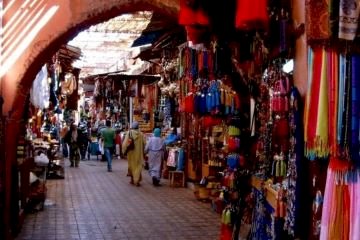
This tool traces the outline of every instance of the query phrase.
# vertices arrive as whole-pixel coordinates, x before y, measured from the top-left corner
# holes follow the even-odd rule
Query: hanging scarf
[[[312,68],[311,85],[309,92],[310,95],[308,99],[306,112],[306,133],[305,138],[306,146],[305,153],[308,158],[312,160],[316,158],[326,158],[329,152],[328,145],[328,94],[327,71],[326,53],[324,49],[320,48],[315,48],[314,53],[313,62],[311,68]]]
[[[351,91],[351,128],[350,151],[352,161],[354,162],[356,166],[360,166],[359,145],[359,128],[360,106],[360,55],[353,55],[351,59],[351,84],[352,82]]]
[[[344,108],[344,104],[345,96],[344,97],[345,88],[346,68],[347,68],[346,64],[347,62],[345,56],[341,54],[340,56],[339,63],[339,79],[338,98],[338,108],[337,115],[338,113],[337,132],[337,144],[340,145],[341,141],[342,129],[342,125]]]
[[[344,85],[344,92],[339,94],[344,94],[343,101],[343,110],[342,115],[341,130],[340,145],[342,153],[342,156],[348,159],[349,151],[349,147],[351,135],[351,81],[351,63],[349,62],[349,58],[347,55],[346,60],[345,78]]]
[[[332,155],[336,155],[337,153],[337,121],[338,101],[338,90],[339,86],[338,81],[338,66],[339,68],[338,61],[338,54],[334,51],[330,51],[329,50],[327,59],[328,63],[328,67],[329,87],[329,139],[330,151]]]

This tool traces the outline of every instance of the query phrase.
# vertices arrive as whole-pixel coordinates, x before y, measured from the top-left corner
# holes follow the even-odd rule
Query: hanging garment
[[[47,65],[44,65],[38,73],[33,83],[30,93],[30,100],[33,105],[41,109],[44,109],[49,107],[50,91],[50,87],[48,81],[48,76]]]
[[[76,88],[77,90],[77,84],[75,76],[71,73],[66,73],[65,76],[64,81],[62,81],[61,86],[61,94],[64,95],[71,95]]]
[[[358,170],[353,173],[353,180],[349,187],[350,197],[350,210],[349,208],[350,216],[349,239],[352,240],[359,240],[360,238],[360,233],[359,229],[360,223],[360,181],[359,177],[360,177]]]
[[[330,154],[337,154],[338,152],[337,134],[338,110],[338,102],[339,74],[339,56],[336,51],[330,50],[328,54],[328,71],[327,76],[328,74],[329,90],[329,142]]]
[[[339,13],[339,38],[347,40],[354,40],[355,37],[357,32],[359,20],[360,6],[360,2],[357,0],[340,0]]]
[[[330,28],[329,23],[330,25],[329,4],[329,0],[306,0],[306,32],[308,40],[327,40],[330,36]]]
[[[180,0],[179,22],[180,25],[186,25],[184,26],[191,25],[200,25],[207,26],[211,23],[208,16],[202,7],[198,0],[190,0],[192,1],[186,0]]]
[[[360,214],[359,195],[360,193],[359,170],[353,169],[349,163],[336,158],[332,158],[328,167],[325,192],[321,223],[321,229],[320,240],[335,239],[339,239],[360,240],[360,233],[358,228],[360,221]]]
[[[302,208],[306,204],[301,204],[304,197],[301,193],[302,189],[302,184],[307,181],[302,181],[302,174],[304,174],[301,170],[303,163],[303,139],[302,116],[302,108],[300,92],[294,86],[291,90],[290,99],[290,109],[289,113],[290,123],[289,122],[290,130],[290,140],[288,168],[287,172],[288,180],[288,186],[287,193],[285,225],[284,228],[290,236],[301,236],[301,230],[303,215]]]
[[[267,7],[268,1],[266,0],[259,0],[255,1],[249,0],[237,0],[235,26],[238,29],[249,30],[258,28],[262,28],[263,29],[267,27],[268,23],[268,18]]]
[[[328,92],[327,69],[327,58],[326,51],[321,48],[315,48],[313,53],[310,55],[314,58],[310,62],[309,68],[311,75],[309,80],[310,88],[306,99],[305,118],[305,155],[312,160],[316,158],[323,158],[327,157],[329,153],[328,138]]]
[[[360,55],[353,55],[351,58],[351,120],[351,132],[350,145],[351,159],[355,164],[356,166],[360,167],[360,161],[359,148],[360,144],[359,139],[359,130],[360,108]]]
[[[271,213],[273,213],[274,209],[266,203],[266,201],[265,197],[262,192],[259,191],[253,188],[253,192],[255,200],[255,206],[253,211],[251,231],[250,235],[248,239],[253,240],[267,240],[274,239],[274,230],[273,232]]]

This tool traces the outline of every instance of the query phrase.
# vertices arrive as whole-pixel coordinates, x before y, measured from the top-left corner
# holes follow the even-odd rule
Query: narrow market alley
[[[44,210],[31,214],[27,216],[21,232],[16,239],[42,240],[55,239],[165,239],[217,239],[220,226],[219,215],[212,211],[209,203],[203,203],[196,200],[190,188],[170,188],[167,180],[163,180],[161,187],[155,187],[151,184],[151,180],[146,171],[143,171],[143,178],[141,188],[129,184],[129,179],[126,175],[127,169],[126,160],[113,160],[113,172],[106,172],[106,162],[93,160],[89,161],[81,161],[79,168],[70,168],[66,160],[65,179],[61,180],[47,180],[48,192]]]

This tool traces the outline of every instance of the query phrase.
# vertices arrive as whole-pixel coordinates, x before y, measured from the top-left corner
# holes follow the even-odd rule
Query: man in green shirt
[[[104,142],[104,155],[106,160],[108,164],[108,172],[111,172],[112,170],[112,155],[115,144],[115,131],[112,127],[111,129],[111,122],[110,120],[106,120],[106,128],[101,132],[101,136]]]

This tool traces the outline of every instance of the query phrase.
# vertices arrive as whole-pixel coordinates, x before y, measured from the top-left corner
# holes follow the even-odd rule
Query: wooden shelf
[[[266,184],[262,180],[255,176],[252,176],[251,181],[252,186],[260,191],[263,189],[265,189],[265,196],[268,203],[275,209],[277,208],[278,196],[279,195],[278,192],[269,185],[264,185]]]

